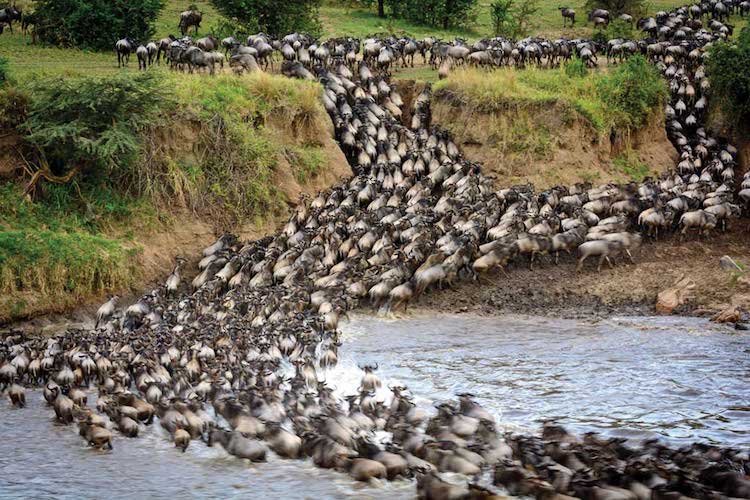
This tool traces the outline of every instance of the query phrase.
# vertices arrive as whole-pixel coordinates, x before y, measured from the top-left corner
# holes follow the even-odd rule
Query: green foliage
[[[630,14],[635,20],[643,16],[648,12],[649,6],[647,0],[586,0],[585,7],[587,13],[595,9],[604,9],[609,11],[611,21],[621,14]]]
[[[166,0],[38,0],[35,9],[37,17],[36,32],[40,39],[45,43],[67,47],[75,47],[99,50],[111,50],[117,38],[128,37],[145,42],[154,32],[153,25]]]
[[[588,68],[585,62],[576,56],[574,56],[570,61],[565,64],[564,69],[566,75],[571,78],[584,77],[588,75]]]
[[[279,158],[286,155],[298,178],[308,179],[317,172],[320,162],[313,149],[298,145],[313,141],[324,125],[325,116],[320,103],[320,88],[315,82],[303,82],[263,73],[242,77],[224,75],[209,79],[198,76],[182,75],[171,77],[165,84],[172,88],[178,104],[174,120],[187,126],[185,138],[178,134],[177,140],[190,141],[175,149],[165,149],[158,138],[163,136],[163,125],[156,125],[149,137],[140,160],[134,165],[133,186],[135,192],[147,196],[160,206],[185,206],[208,217],[221,229],[231,229],[239,223],[272,213],[283,205],[283,195],[274,180]]]
[[[438,27],[445,29],[468,26],[475,21],[477,0],[387,0],[387,6],[391,16],[395,18],[404,19],[420,24]]]
[[[62,175],[76,167],[86,175],[94,177],[106,177],[112,175],[122,175],[135,159],[140,147],[139,132],[149,124],[155,107],[164,106],[165,93],[158,77],[150,73],[136,76],[128,75],[94,78],[58,78],[41,80],[31,86],[32,99],[28,118],[24,125],[26,139],[40,150],[57,175]]]
[[[626,179],[640,182],[651,173],[648,165],[640,161],[632,152],[619,156],[613,160],[614,166],[628,178]]]
[[[294,148],[287,148],[286,155],[293,170],[293,172],[296,180],[301,183],[305,183],[319,173],[325,161],[325,156],[320,148],[309,146]]]
[[[490,16],[491,16],[493,32],[495,36],[511,36],[516,27],[515,20],[512,15],[511,10],[513,4],[513,0],[494,0],[490,5]]]
[[[606,45],[609,40],[616,39],[632,39],[640,37],[640,32],[635,30],[632,24],[619,19],[615,19],[603,30],[597,30],[592,39],[596,42]]]
[[[612,129],[620,129],[624,131],[644,125],[653,111],[661,108],[667,95],[666,86],[655,68],[640,57],[634,57],[608,74],[582,74],[564,67],[556,70],[530,68],[520,71],[510,68],[504,68],[489,73],[472,70],[452,72],[449,77],[434,84],[433,88],[436,94],[444,93],[459,99],[463,106],[473,107],[483,111],[510,109],[532,106],[550,107],[557,106],[563,113],[568,112],[573,116],[581,117],[601,134],[609,134]]]
[[[532,28],[532,20],[539,9],[539,0],[494,0],[490,5],[490,13],[492,21],[493,33],[497,36],[503,36],[515,39],[529,34]]]
[[[219,39],[222,39],[231,36],[243,41],[252,34],[257,34],[260,30],[255,20],[251,20],[246,23],[241,22],[235,18],[229,19],[222,17],[212,26],[210,32]]]
[[[726,116],[737,123],[748,123],[750,119],[750,27],[743,28],[735,42],[718,42],[711,48],[707,69],[711,82],[712,91]]]
[[[29,98],[27,94],[13,86],[10,85],[0,86],[0,130],[5,129],[14,129],[19,125],[25,121],[28,108]]]
[[[210,0],[216,9],[226,17],[246,27],[256,26],[259,30],[274,36],[281,36],[294,32],[304,32],[318,36],[322,31],[322,26],[318,17],[320,4],[320,0],[288,0],[280,2],[275,0]]]
[[[9,78],[9,61],[7,57],[0,55],[0,87],[6,84]]]
[[[629,127],[637,128],[643,126],[654,109],[660,108],[664,103],[668,93],[666,86],[657,69],[652,65],[641,55],[635,55],[600,79],[597,86],[599,94],[620,122]]]
[[[57,311],[78,304],[83,300],[110,290],[131,287],[138,277],[138,269],[135,265],[136,249],[128,249],[123,241],[98,234],[83,214],[74,208],[74,190],[67,186],[49,186],[49,196],[42,200],[32,201],[23,196],[21,187],[8,182],[0,185],[0,213],[4,214],[0,222],[0,320],[12,319],[33,313]],[[114,205],[122,202],[116,195],[105,202]],[[104,196],[98,198],[104,203]]]

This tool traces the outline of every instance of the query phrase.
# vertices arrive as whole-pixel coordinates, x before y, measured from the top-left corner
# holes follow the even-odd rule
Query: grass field
[[[13,35],[7,29],[0,37],[0,52],[10,58],[12,72],[20,79],[34,78],[46,74],[81,75],[101,75],[121,71],[117,66],[114,52],[93,52],[32,45],[30,36],[22,35],[18,26]],[[491,35],[489,0],[480,0],[477,10],[477,20],[470,29],[444,30],[413,24],[400,20],[378,18],[375,11],[344,7],[336,4],[328,3],[322,7],[320,12],[324,30],[323,37],[342,36],[364,37],[374,33],[404,33],[416,37],[436,36],[445,39],[460,37],[473,40]],[[593,27],[585,21],[584,0],[573,0],[562,2],[555,0],[541,0],[532,30],[535,34],[548,37],[569,37],[592,36]],[[186,0],[168,0],[165,8],[157,20],[155,38],[160,38],[172,34],[178,34],[177,22],[180,11],[184,10],[190,2]],[[205,14],[201,33],[209,33],[220,17],[208,0],[194,0],[195,5]],[[564,28],[557,6],[563,3],[577,10],[579,19],[574,28]],[[667,9],[683,4],[685,0],[653,0],[651,4],[651,10]],[[430,75],[423,69],[404,71],[405,78],[428,79]],[[736,16],[732,21],[738,30],[747,23]],[[137,64],[134,59],[125,71],[137,71]],[[17,3],[23,7],[29,9],[32,0],[27,0]]]

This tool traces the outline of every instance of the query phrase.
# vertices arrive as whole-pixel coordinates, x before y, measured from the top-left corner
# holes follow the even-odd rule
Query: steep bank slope
[[[530,182],[542,188],[558,184],[570,185],[580,181],[601,182],[636,180],[659,173],[673,166],[678,155],[666,136],[661,106],[652,106],[649,113],[635,120],[612,107],[597,86],[603,75],[596,73],[583,78],[571,77],[560,71],[525,70],[516,74],[499,71],[486,76],[472,72],[460,72],[437,84],[433,108],[433,122],[449,130],[468,158],[483,163],[485,172],[496,177],[503,186]]]
[[[0,239],[0,322],[65,311],[89,303],[98,303],[109,293],[127,294],[145,288],[152,280],[161,281],[174,263],[175,255],[195,255],[195,249],[213,242],[218,234],[227,230],[246,238],[258,238],[272,231],[301,194],[313,194],[352,173],[333,137],[333,126],[320,101],[320,85],[265,74],[242,78],[226,76],[210,79],[186,75],[172,76],[165,73],[155,80],[172,91],[132,140],[137,144],[137,158],[107,177],[81,172],[68,184],[39,181],[31,196],[24,195],[39,147],[25,139],[22,129],[5,131],[14,143],[2,156]],[[108,90],[123,83],[119,80],[101,81]]]

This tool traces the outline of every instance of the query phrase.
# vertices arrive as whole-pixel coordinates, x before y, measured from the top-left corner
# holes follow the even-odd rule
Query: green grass
[[[641,103],[646,102],[656,106],[666,96],[666,88],[658,75],[638,81],[633,91],[625,97],[617,95],[617,100],[610,95],[612,83],[623,79],[613,80],[625,74],[626,64],[611,72],[595,72],[590,75],[578,76],[567,74],[564,67],[556,70],[503,68],[490,72],[474,70],[461,70],[453,72],[448,78],[435,84],[434,91],[481,111],[489,111],[533,106],[538,107],[558,107],[564,115],[582,117],[601,134],[607,134],[611,129],[636,127],[641,125],[644,119]],[[637,97],[639,105],[632,110],[622,102],[626,97],[633,100]]]
[[[178,193],[186,199],[188,205],[199,211],[208,210],[212,217],[230,228],[239,222],[277,211],[284,205],[285,200],[280,188],[273,183],[274,171],[281,157],[289,157],[289,151],[295,152],[302,182],[317,174],[323,155],[318,138],[326,117],[320,101],[320,87],[316,83],[293,80],[280,76],[259,73],[243,77],[223,75],[208,79],[197,75],[167,75],[164,83],[174,89],[177,101],[178,121],[199,124],[195,146],[200,152],[201,162],[193,162],[187,172],[183,171],[167,184],[155,182],[169,196]],[[186,165],[179,150],[168,154],[159,165],[143,164],[142,179],[170,171],[170,164]]]
[[[459,37],[476,39],[482,36],[481,31],[472,29],[444,30],[428,26],[417,25],[400,19],[387,19],[379,18],[374,10],[355,8],[349,8],[330,4],[322,7],[320,13],[324,31],[323,37],[348,36],[362,38],[375,33],[403,33],[415,37],[421,38],[432,36],[448,39]]]
[[[105,236],[97,230],[104,225],[111,226],[129,218],[137,204],[115,195],[108,201],[102,196],[87,210],[73,208],[69,190],[51,186],[48,199],[44,202],[33,202],[23,195],[21,186],[13,183],[0,184],[0,275],[0,321],[24,317],[34,313],[60,311],[109,290],[128,288],[136,283],[139,276],[135,264],[139,248],[123,238]]]
[[[318,84],[262,73],[241,77],[226,74],[214,78],[170,73],[155,74],[161,85],[170,90],[170,98],[161,100],[138,131],[136,160],[118,165],[117,174],[104,175],[98,170],[83,170],[65,185],[39,181],[33,200],[22,193],[27,178],[0,182],[0,321],[63,310],[109,292],[131,288],[138,284],[138,236],[164,228],[160,222],[182,208],[194,209],[195,215],[213,223],[217,230],[232,230],[242,223],[269,219],[285,206],[284,186],[276,185],[276,168],[285,157],[299,183],[307,182],[320,172],[326,157],[320,137],[328,132]],[[66,80],[59,100],[69,99],[69,89],[92,87],[91,98],[98,99],[97,85],[108,87],[122,79]],[[19,84],[22,90],[45,84],[44,80]]]
[[[451,39],[457,36],[472,39],[492,36],[492,30],[490,14],[490,0],[479,0],[476,10],[476,22],[466,29],[444,30],[427,26],[414,25],[402,20],[378,19],[375,9],[347,8],[333,1],[321,9],[325,36],[352,36],[363,37],[376,32],[404,32],[416,37],[434,36],[446,39]],[[594,32],[593,24],[587,21],[585,5],[585,0],[570,0],[563,2],[548,0],[540,0],[538,11],[534,17],[531,27],[531,34],[551,38],[564,37],[571,38],[592,36]],[[562,19],[558,7],[563,5],[576,10],[576,23],[574,27],[562,27]],[[651,2],[651,11],[668,10],[685,4],[682,0],[657,0]]]
[[[627,153],[613,159],[613,163],[616,169],[625,176],[626,179],[640,182],[652,172],[648,165],[642,162],[632,154]]]
[[[135,57],[127,69],[118,69],[114,52],[91,52],[72,49],[60,49],[31,44],[31,37],[22,35],[19,27],[12,35],[7,29],[0,37],[0,51],[10,59],[11,70],[20,79],[32,79],[47,74],[78,75],[104,75],[122,71],[138,71]],[[374,9],[348,8],[334,2],[324,5],[320,12],[324,30],[324,37],[341,36],[363,37],[380,32],[404,33],[417,37],[435,36],[445,39],[461,37],[471,40],[491,36],[491,26],[488,0],[479,0],[477,11],[477,20],[469,29],[444,30],[428,26],[415,25],[402,20],[378,18]],[[553,38],[560,37],[590,37],[593,33],[592,25],[586,22],[584,0],[574,0],[561,3],[555,0],[541,0],[540,9],[533,20],[532,34]],[[168,0],[155,25],[155,39],[172,34],[179,35],[177,24],[179,13],[191,3],[195,3],[204,14],[200,35],[208,34],[217,24],[220,16],[208,0],[189,2],[185,0]],[[557,7],[564,4],[577,10],[578,20],[574,28],[563,28],[560,14]],[[672,8],[683,4],[683,0],[656,0],[651,3],[651,11]],[[418,80],[431,80],[435,77],[425,71],[418,73]],[[747,22],[736,16],[730,21],[740,29]],[[27,9],[33,2],[26,0],[18,4]]]

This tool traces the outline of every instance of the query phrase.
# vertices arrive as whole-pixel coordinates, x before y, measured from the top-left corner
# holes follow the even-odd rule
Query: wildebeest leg
[[[582,256],[584,257],[579,258],[576,268],[576,272],[580,271],[582,268],[584,260],[585,262],[586,256]]]
[[[607,257],[606,255],[602,255],[598,261],[597,272],[599,272],[601,271],[601,267],[604,261]]]
[[[634,259],[629,249],[626,249],[626,252],[632,264],[636,264],[635,263]]]
[[[555,257],[554,261],[555,265],[558,265],[559,261],[559,251],[556,251],[555,253]]]
[[[533,262],[535,253],[532,251],[529,258],[529,269],[530,271],[533,270]]]

